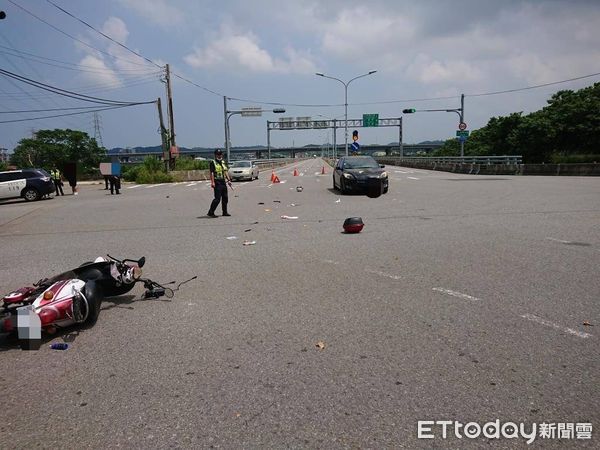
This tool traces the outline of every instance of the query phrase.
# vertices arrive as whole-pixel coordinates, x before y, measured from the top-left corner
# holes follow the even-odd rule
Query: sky
[[[381,118],[403,118],[403,143],[453,138],[460,118],[453,112],[420,112],[402,115],[402,109],[459,109],[461,94],[465,94],[464,120],[471,131],[481,127],[492,117],[541,109],[552,94],[562,89],[579,89],[600,81],[600,75],[543,87],[494,95],[477,95],[529,87],[600,73],[600,3],[596,0],[547,1],[489,0],[420,1],[390,0],[297,0],[293,1],[239,0],[0,0],[0,8],[7,16],[0,23],[0,70],[56,88],[107,100],[125,102],[152,102],[160,97],[166,115],[165,64],[170,64],[176,141],[180,147],[224,147],[224,96],[228,97],[228,109],[235,112],[245,107],[262,107],[265,111],[261,117],[230,116],[232,146],[267,145],[267,120],[276,121],[281,117],[344,118],[344,82],[375,69],[377,73],[354,80],[348,86],[348,119],[376,113]],[[93,109],[105,107],[40,89],[0,72],[0,146],[11,150],[23,139],[40,129],[71,128],[96,136]],[[97,112],[102,143],[106,148],[160,145],[159,122],[156,103]],[[330,143],[333,139],[331,130],[271,131],[271,144],[275,147]],[[360,128],[360,144],[383,144],[398,141],[398,128]],[[86,114],[13,122],[9,121],[82,111]],[[287,109],[283,115],[271,112],[278,106]],[[343,81],[315,76],[316,71]],[[344,141],[343,128],[337,135],[338,144]]]

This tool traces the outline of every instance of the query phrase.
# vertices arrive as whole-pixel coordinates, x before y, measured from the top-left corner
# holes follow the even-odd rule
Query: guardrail
[[[504,164],[509,165],[522,164],[522,155],[503,155],[501,156],[467,156],[461,157],[457,156],[435,157],[409,157],[391,156],[379,157],[379,158],[392,161],[405,162],[443,163],[444,164],[452,163],[469,164],[484,164],[491,165]]]

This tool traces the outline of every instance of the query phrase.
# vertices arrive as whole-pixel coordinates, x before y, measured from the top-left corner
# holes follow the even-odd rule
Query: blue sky
[[[600,3],[593,1],[407,1],[400,0],[356,1],[182,0],[51,0],[57,5],[155,63],[140,58],[69,16],[47,0],[0,0],[0,8],[8,15],[0,23],[0,68],[62,89],[113,100],[142,101],[165,100],[165,86],[160,79],[160,67],[169,62],[172,72],[176,139],[179,146],[223,147],[223,95],[248,101],[228,101],[231,110],[254,105],[272,110],[270,103],[285,103],[286,117],[343,118],[344,88],[341,83],[316,76],[315,71],[346,80],[375,69],[377,73],[353,82],[348,88],[349,118],[360,118],[365,113],[378,113],[380,117],[400,117],[402,108],[439,109],[460,107],[460,93],[466,93],[465,118],[471,130],[484,126],[491,116],[541,109],[551,94],[561,89],[579,89],[600,80],[600,76],[537,89],[498,95],[470,96],[476,94],[543,84],[600,72]],[[157,109],[151,104],[100,113],[103,143],[107,148],[160,145]],[[89,106],[0,75],[0,121],[29,118],[73,111],[6,114],[15,111]],[[12,148],[37,129],[70,128],[95,133],[92,113],[69,117],[0,124],[0,147]],[[453,113],[423,113],[404,116],[404,143],[434,139],[446,139],[455,135],[458,116]],[[277,120],[279,116],[267,112],[260,118],[231,117],[231,145],[266,145],[266,120]],[[320,144],[332,141],[331,130],[272,132],[273,146]],[[387,143],[397,140],[397,128],[361,129],[361,143]],[[343,142],[343,131],[338,133],[338,142]]]

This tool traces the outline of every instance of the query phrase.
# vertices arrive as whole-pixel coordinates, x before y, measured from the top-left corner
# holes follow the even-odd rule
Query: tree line
[[[521,112],[515,112],[506,116],[492,117],[484,127],[473,131],[465,143],[464,148],[465,155],[479,156],[498,155],[522,155],[524,163],[600,162],[600,82],[593,85],[576,91],[562,90],[554,94],[547,102],[547,106],[537,111],[525,115]],[[448,139],[443,146],[435,152],[434,156],[455,156],[460,154],[460,145],[457,139]]]

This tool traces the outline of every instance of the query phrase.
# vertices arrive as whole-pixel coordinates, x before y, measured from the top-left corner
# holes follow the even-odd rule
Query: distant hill
[[[127,148],[117,147],[106,150],[109,155],[113,155],[125,153],[155,153],[160,154],[162,151],[161,146],[157,145],[158,146],[134,147]],[[210,152],[214,151],[216,147],[195,147],[191,148],[185,147],[179,147],[181,151],[189,151]],[[262,145],[258,145],[254,146],[235,146],[231,149],[241,150],[248,149],[267,149],[267,147]],[[420,145],[424,145],[437,144],[441,145],[445,142],[441,140],[435,140],[433,141],[424,141],[417,144]],[[305,148],[321,148],[321,144],[308,144],[301,147]],[[386,145],[397,146],[398,142],[393,142]]]

